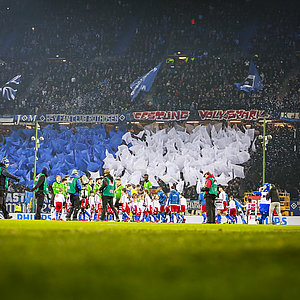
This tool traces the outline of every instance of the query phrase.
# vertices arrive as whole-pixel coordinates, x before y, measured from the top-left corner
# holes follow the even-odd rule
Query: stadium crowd
[[[296,130],[296,127],[280,124],[267,123],[267,134],[273,136],[267,145],[266,158],[266,177],[268,182],[275,183],[280,190],[291,193],[291,198],[297,199],[300,190],[298,173],[300,175],[299,165],[294,163],[299,161],[298,147],[299,143],[299,135]],[[258,135],[262,133],[262,126],[258,124],[254,125],[256,139],[255,144],[250,153],[251,159],[243,164],[244,168],[245,178],[235,178],[229,182],[226,191],[236,199],[242,202],[245,192],[249,192],[257,190],[261,184],[262,172],[262,147],[261,140],[258,139]],[[183,194],[186,199],[197,199],[198,195],[195,186],[191,187],[184,186]],[[169,187],[163,181],[158,179],[158,182],[165,192],[168,192]],[[24,191],[24,186],[13,185],[12,190],[19,192]],[[130,131],[136,129],[136,134],[142,129],[133,124],[127,129]],[[5,137],[1,135],[1,139],[5,141]],[[51,177],[55,176],[52,171]],[[6,131],[2,134],[8,135]],[[74,135],[77,130],[73,130]]]
[[[61,8],[58,2],[40,1],[37,7],[29,9],[21,22],[11,21],[14,7],[10,8],[10,14],[4,15],[4,20],[18,28],[25,24],[22,34],[12,34],[6,48],[2,50],[1,83],[18,74],[23,74],[22,81],[16,102],[1,102],[2,113],[111,113],[123,111],[171,109],[228,108],[251,108],[264,109],[271,113],[286,110],[299,110],[299,96],[297,87],[297,70],[298,63],[295,57],[293,32],[296,28],[297,12],[293,12],[289,6],[285,8],[264,4],[258,12],[251,1],[245,1],[244,5],[236,5],[235,1],[225,3],[221,1],[187,1],[183,3],[176,1],[171,5],[166,1],[152,1],[137,9],[132,1],[128,0],[108,2],[103,1],[65,1],[66,5]],[[130,103],[130,93],[129,84],[162,61],[164,63],[150,94],[140,94],[134,103]],[[252,57],[262,77],[265,88],[257,94],[240,93],[232,84],[240,82],[247,76],[248,63]],[[178,59],[179,56],[187,57],[187,61]],[[1,39],[10,34],[4,31]],[[247,30],[255,25],[255,31]],[[248,53],[242,49],[247,48]]]
[[[30,1],[15,0],[1,5],[0,32],[0,80],[2,85],[17,74],[22,74],[22,82],[19,86],[15,101],[1,100],[0,105],[1,114],[84,113],[118,113],[122,111],[196,109],[262,109],[272,114],[282,111],[299,111],[299,60],[295,55],[295,33],[300,13],[290,4],[259,3],[255,1],[244,1],[243,5],[237,5],[238,1],[209,0],[205,1],[177,1],[157,0],[137,6],[134,0],[90,1],[65,1],[63,7],[59,1],[41,1],[37,4]],[[293,169],[294,162],[299,159],[295,145],[299,144],[299,136],[295,137],[291,127],[268,127],[273,138],[267,148],[267,173],[271,181],[276,183],[284,190],[298,192],[299,186],[297,179],[298,169]],[[237,178],[230,182],[227,191],[237,199],[241,199],[244,192],[257,189],[261,174],[261,145],[257,141],[257,150],[251,154],[251,162],[245,163],[246,179]],[[141,94],[130,103],[130,83],[153,68],[159,61],[163,64],[150,93]],[[247,75],[249,62],[252,58],[262,78],[265,88],[254,95],[238,91],[233,84],[242,81]],[[185,190],[186,198],[197,198],[195,188]]]

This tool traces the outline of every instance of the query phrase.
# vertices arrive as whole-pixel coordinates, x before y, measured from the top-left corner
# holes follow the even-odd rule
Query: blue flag
[[[18,75],[14,77],[14,78],[7,82],[3,88],[0,88],[0,92],[3,98],[4,98],[7,100],[14,100],[16,96],[17,89],[12,88],[11,85],[19,85],[21,79],[21,75]]]
[[[256,92],[262,89],[264,86],[262,82],[261,78],[253,62],[251,60],[249,68],[249,73],[246,79],[241,83],[234,83],[237,88],[246,92]]]
[[[148,73],[137,79],[132,83],[130,85],[131,91],[132,89],[131,96],[131,101],[132,101],[136,98],[140,91],[142,91],[149,92],[155,79],[161,65],[161,62],[160,64],[148,72]]]

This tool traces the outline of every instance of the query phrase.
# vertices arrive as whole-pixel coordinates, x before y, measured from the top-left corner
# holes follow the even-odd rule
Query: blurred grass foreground
[[[104,297],[118,299],[218,299],[252,298],[277,299],[288,299],[299,294],[300,278],[299,274],[300,260],[300,226],[246,225],[140,224],[118,223],[59,222],[0,220],[0,253],[1,257],[0,272],[1,299],[95,299]]]

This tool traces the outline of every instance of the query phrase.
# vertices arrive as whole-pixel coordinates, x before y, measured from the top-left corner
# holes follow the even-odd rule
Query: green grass
[[[151,224],[95,223],[0,220],[0,275],[1,299],[99,299],[103,298],[130,299],[221,299],[289,299],[299,294],[300,274],[300,226],[236,225]]]

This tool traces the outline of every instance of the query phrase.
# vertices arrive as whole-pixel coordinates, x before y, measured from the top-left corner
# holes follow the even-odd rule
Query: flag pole
[[[35,149],[34,166],[34,177],[33,177],[35,181],[36,173],[37,156],[38,144],[38,130],[39,124],[38,126],[38,121],[36,121],[36,125],[35,138],[35,146],[34,151]],[[35,191],[33,191],[32,202],[32,211],[34,214],[35,210]]]
[[[264,117],[263,128],[263,175],[262,182],[263,180],[262,185],[266,184],[265,183],[265,164],[266,160],[265,162],[266,156],[265,158],[266,146],[266,120]]]

